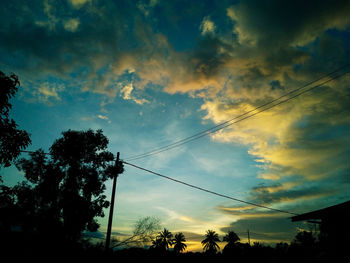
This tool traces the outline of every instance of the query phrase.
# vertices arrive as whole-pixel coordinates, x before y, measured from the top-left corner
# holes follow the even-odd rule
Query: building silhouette
[[[342,203],[306,213],[291,217],[292,222],[303,221],[319,224],[320,230],[319,240],[322,247],[327,250],[349,254],[347,251],[350,247],[349,243],[350,233],[350,201]]]

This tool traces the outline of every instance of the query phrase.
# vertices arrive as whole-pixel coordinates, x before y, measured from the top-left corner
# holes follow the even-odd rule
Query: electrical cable
[[[192,188],[206,192],[212,194],[229,199],[239,202],[255,206],[261,208],[263,208],[278,212],[290,214],[294,216],[298,215],[300,215],[295,213],[282,210],[269,207],[262,205],[257,204],[247,201],[242,200],[232,197],[222,194],[203,188],[172,178],[152,171],[133,164],[129,163],[125,161],[120,161],[125,164],[133,167],[153,174],[172,181],[185,185]],[[36,153],[33,151],[27,151],[21,150],[21,152],[30,153]],[[43,153],[46,154],[50,154],[48,153]]]
[[[261,208],[267,209],[273,211],[282,213],[286,213],[294,216],[298,215],[300,215],[295,213],[283,210],[277,209],[262,205],[239,199],[226,195],[215,192],[207,189],[190,184],[170,177],[166,176],[139,166],[129,163],[125,161],[121,161],[122,163],[147,172],[158,176],[187,186],[201,191],[205,192],[222,197],[239,202],[255,206]]]
[[[322,86],[329,82],[341,77],[346,74],[350,72],[349,70],[336,76],[331,77],[334,74],[350,66],[350,64],[348,64],[342,67],[341,67],[336,70],[308,83],[303,86],[293,90],[271,101],[257,107],[231,119],[198,133],[180,140],[174,142],[168,145],[157,148],[151,151],[136,155],[125,158],[126,161],[131,161],[143,158],[166,151],[180,146],[184,144],[198,139],[208,135],[216,133],[218,131],[223,129],[236,123],[254,116],[262,112],[277,106],[288,101],[297,97],[318,87]],[[289,98],[279,102],[273,105],[248,116],[244,118],[238,119],[248,114],[273,103],[304,88],[321,80],[327,77],[331,78],[317,85],[303,91]],[[238,121],[231,122],[235,120]]]
[[[191,136],[168,145],[146,153],[132,157],[126,158],[126,160],[134,160],[139,159],[178,147],[182,145],[191,141],[196,140],[200,138],[209,134],[213,134],[221,130],[234,124],[244,120],[252,117],[260,113],[270,109],[293,99],[299,96],[316,88],[324,85],[329,82],[340,78],[346,74],[350,72],[349,70],[340,74],[336,76],[333,76],[329,79],[317,85],[307,89],[295,95],[252,114],[242,118],[240,118],[258,109],[266,106],[275,102],[280,99],[296,92],[308,86],[313,83],[317,82],[326,77],[332,75],[337,72],[349,66],[349,64],[330,73],[323,77],[311,82],[304,86],[289,92],[283,95],[276,99],[262,105],[230,120],[224,122],[211,128]],[[239,202],[255,206],[261,208],[268,209],[277,212],[285,213],[293,215],[299,215],[288,211],[281,210],[239,199],[222,194],[206,189],[169,177],[127,162],[123,161],[121,162],[125,164],[133,167],[153,174],[178,183],[182,184],[195,189],[219,196]],[[31,151],[20,150],[21,152],[30,153],[34,153]],[[236,120],[235,123],[231,121]],[[48,155],[50,153],[43,153]]]

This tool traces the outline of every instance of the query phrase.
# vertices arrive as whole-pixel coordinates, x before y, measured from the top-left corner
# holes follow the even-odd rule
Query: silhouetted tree
[[[220,248],[216,242],[220,242],[219,236],[218,235],[215,231],[211,230],[207,230],[205,237],[205,239],[201,241],[203,248],[204,251],[211,254],[215,254]]]
[[[152,241],[152,246],[150,247],[158,249],[163,250],[163,251],[168,250],[169,246],[171,246],[173,243],[173,234],[165,228],[164,229],[164,230],[158,233],[155,240]]]
[[[173,240],[174,247],[174,251],[177,253],[179,253],[183,251],[187,248],[187,245],[183,242],[187,242],[186,241],[184,234],[180,232],[180,233],[175,234],[175,236]]]
[[[148,216],[140,219],[137,221],[134,227],[133,233],[134,234],[129,237],[123,240],[114,240],[112,241],[113,243],[112,247],[120,247],[124,246],[128,247],[133,246],[143,246],[151,242],[154,240],[154,236],[157,231],[159,231],[160,227],[160,222],[158,218]]]
[[[301,246],[307,248],[309,248],[315,245],[316,240],[312,233],[312,232],[305,231],[301,231],[300,233],[299,231],[292,242],[292,245],[297,246]]]
[[[229,231],[223,238],[223,241],[225,241],[228,243],[225,246],[223,251],[227,253],[229,251],[231,251],[232,252],[236,246],[237,243],[240,239],[237,234],[233,231]]]
[[[173,234],[165,228],[164,229],[164,230],[160,232],[158,237],[161,241],[162,246],[167,250],[173,243],[172,237],[173,239]]]
[[[19,220],[19,212],[18,208],[15,204],[15,201],[16,197],[13,188],[5,186],[6,185],[0,185],[0,236],[5,234],[6,233],[10,232],[10,230],[12,225],[16,225],[18,220]]]
[[[280,242],[276,244],[275,249],[277,254],[281,255],[285,255],[288,251],[289,247],[288,243],[282,242]]]
[[[160,251],[164,249],[163,248],[162,243],[160,239],[156,237],[156,238],[152,240],[152,246],[151,244],[150,249],[156,250]]]
[[[20,83],[17,76],[14,74],[7,76],[0,70],[0,165],[6,167],[10,166],[14,159],[18,157],[21,150],[25,149],[31,142],[29,135],[26,131],[17,129],[18,126],[14,120],[9,117],[9,112],[12,107],[11,103],[9,102],[11,98],[13,98],[15,94],[18,90]]]
[[[18,198],[18,205],[36,220],[30,220],[38,223],[33,229],[37,229],[42,233],[49,229],[51,234],[54,229],[57,235],[62,235],[66,239],[73,241],[79,240],[83,231],[87,230],[92,232],[97,230],[99,226],[95,218],[104,216],[103,209],[108,207],[109,203],[103,193],[105,189],[104,183],[108,178],[112,178],[114,174],[123,172],[123,167],[121,163],[115,165],[111,163],[114,159],[113,154],[107,151],[108,140],[103,134],[101,130],[95,132],[91,130],[85,131],[74,131],[70,130],[62,133],[62,137],[54,142],[50,149],[50,158],[41,150],[30,154],[30,159],[21,159],[17,165],[20,170],[23,170],[27,179],[31,184],[30,188],[22,186],[17,188],[17,197],[32,190],[32,194],[25,197],[22,201]],[[30,201],[30,205],[26,204]]]
[[[263,246],[264,245],[259,242],[254,242],[252,248],[257,249],[261,249]]]

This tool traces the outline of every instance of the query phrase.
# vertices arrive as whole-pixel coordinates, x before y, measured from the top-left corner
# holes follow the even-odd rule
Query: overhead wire
[[[298,214],[291,212],[266,206],[264,205],[257,204],[252,202],[243,200],[236,198],[223,194],[203,188],[192,184],[187,183],[183,181],[175,179],[171,177],[167,176],[161,174],[150,170],[125,161],[121,161],[122,163],[147,172],[158,176],[175,182],[204,192],[219,196],[228,199],[247,204],[257,207],[266,209],[277,212],[289,214],[294,216],[298,215]]]
[[[289,92],[283,95],[276,99],[262,105],[256,108],[234,118],[230,120],[224,122],[211,128],[191,136],[168,145],[146,153],[132,157],[126,158],[125,161],[121,161],[122,163],[158,176],[184,185],[192,188],[228,199],[247,204],[257,207],[266,209],[277,212],[286,213],[294,216],[299,214],[291,212],[262,205],[247,201],[236,198],[223,194],[216,192],[191,184],[175,179],[136,165],[128,162],[127,161],[139,159],[178,147],[181,145],[200,138],[209,134],[214,134],[214,133],[232,125],[239,122],[252,117],[260,113],[270,109],[293,99],[299,96],[316,88],[324,85],[329,82],[339,78],[350,72],[350,70],[344,72],[338,75],[330,77],[331,78],[317,85],[300,92],[295,95],[252,114],[242,118],[241,117],[275,102],[308,86],[313,83],[315,83],[328,76],[330,76],[339,71],[349,66],[349,64],[329,73],[323,77],[309,83],[299,88]],[[32,153],[32,151],[26,151],[22,150],[21,152]],[[48,152],[43,154],[49,154]],[[233,120],[237,120],[233,122]]]
[[[279,209],[277,209],[262,205],[247,201],[236,198],[223,194],[206,189],[192,184],[187,183],[183,181],[175,179],[171,177],[167,176],[161,174],[150,170],[125,161],[121,161],[122,163],[147,172],[158,176],[187,186],[198,190],[222,197],[239,202],[247,204],[261,208],[268,209],[277,212],[286,213],[294,216],[298,215],[300,215],[295,213]],[[33,151],[27,151],[21,150],[21,152],[28,153],[36,153]],[[46,154],[50,154],[48,153],[43,153]]]
[[[270,109],[284,103],[316,88],[324,85],[329,82],[341,77],[350,72],[350,70],[344,72],[335,76],[331,76],[336,73],[350,66],[350,64],[347,64],[323,76],[289,92],[284,94],[277,98],[244,113],[210,128],[197,133],[193,135],[164,146],[160,147],[144,153],[132,156],[125,158],[126,161],[131,161],[151,156],[180,146],[208,135],[213,134],[221,130],[234,124],[244,120],[252,117],[260,113]],[[278,101],[311,85],[318,82],[327,77],[331,78],[319,84],[311,87],[293,96],[279,102],[275,104],[272,104]],[[249,114],[262,108],[264,109],[250,115]],[[265,108],[263,108],[271,104],[272,106]]]

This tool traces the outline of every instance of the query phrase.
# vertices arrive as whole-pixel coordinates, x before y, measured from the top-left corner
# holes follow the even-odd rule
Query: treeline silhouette
[[[155,260],[158,259],[188,262],[195,260],[224,261],[247,262],[329,262],[334,260],[337,262],[348,262],[349,258],[348,253],[330,249],[322,241],[321,235],[311,231],[299,231],[289,244],[284,242],[277,243],[274,247],[262,243],[256,242],[251,245],[247,243],[241,243],[238,235],[231,229],[221,240],[217,232],[208,229],[201,242],[203,248],[203,252],[185,252],[186,248],[186,237],[181,233],[177,233],[174,239],[172,233],[165,228],[163,231],[159,232],[148,249],[134,247],[112,252],[115,258],[135,258]],[[225,242],[224,248],[220,250],[219,242]],[[176,249],[180,247],[183,249]]]
[[[170,261],[217,260],[243,262],[328,262],[335,260],[342,262],[349,260],[347,251],[330,249],[323,234],[322,239],[309,232],[299,232],[290,244],[280,243],[273,247],[258,243],[252,245],[241,243],[237,234],[232,230],[221,239],[216,231],[208,230],[202,239],[203,253],[186,252],[186,236],[181,232],[174,235],[166,228],[156,234],[155,224],[148,218],[141,220],[130,238],[114,243],[115,249],[105,251],[103,242],[97,242],[83,234],[87,232],[95,232],[100,228],[96,218],[104,216],[104,209],[110,206],[105,194],[105,182],[117,174],[123,174],[123,163],[114,163],[115,156],[107,150],[108,140],[101,130],[95,131],[65,131],[51,146],[48,155],[41,149],[34,152],[30,152],[28,158],[18,158],[20,154],[31,142],[28,133],[18,129],[16,122],[9,117],[9,112],[12,107],[10,100],[18,90],[19,83],[17,75],[7,76],[0,70],[0,167],[15,165],[23,173],[25,180],[12,187],[6,186],[0,178],[0,241],[1,259],[8,261],[42,259],[47,261],[76,259],[89,261],[106,259],[125,260],[145,260],[154,261],[158,259]],[[221,252],[218,242],[227,242]]]

